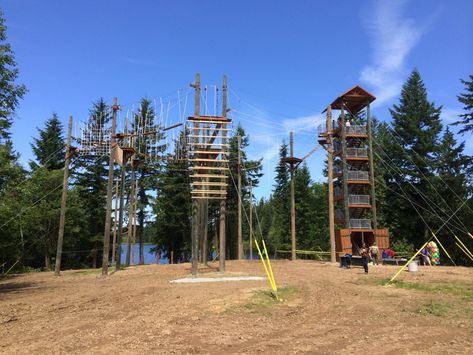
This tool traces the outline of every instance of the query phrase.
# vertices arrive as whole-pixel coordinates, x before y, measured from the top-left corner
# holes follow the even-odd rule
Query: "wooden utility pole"
[[[198,251],[200,227],[201,222],[200,207],[201,203],[197,199],[193,199],[192,204],[192,238],[191,242],[192,248],[192,265],[191,269],[192,275],[197,275],[198,263],[199,251]],[[194,87],[195,89],[195,99],[194,116],[198,117],[200,114],[200,75],[198,72],[196,75]],[[194,130],[194,147],[197,147],[200,139],[196,137],[200,135],[198,130]],[[193,127],[199,127],[195,122]]]
[[[119,182],[117,177],[115,185],[115,199],[114,220],[113,234],[112,253],[112,265],[115,265],[116,255],[116,250],[117,230],[117,223],[118,203],[118,198]]]
[[[135,194],[134,198],[133,217],[133,228],[132,247],[132,264],[135,265],[135,251],[136,237],[137,217],[137,211],[138,191],[138,180],[136,180],[135,183]]]
[[[372,217],[373,225],[373,229],[376,230],[378,229],[377,217],[375,185],[374,170],[373,152],[372,135],[372,127],[371,116],[370,103],[368,100],[367,105],[367,117],[368,139],[368,150],[369,154],[370,174],[370,179],[371,185],[370,192]]]
[[[332,117],[331,106],[328,106],[327,109],[326,123],[327,129],[327,141],[328,163],[327,169],[328,171],[328,184],[329,206],[329,228],[330,238],[331,258],[331,262],[335,264],[336,260],[335,230],[334,213],[334,207],[333,184],[333,152],[332,135],[333,131],[332,122]]]
[[[71,156],[71,150],[70,143],[71,145],[72,123],[72,116],[70,116],[68,126],[68,131],[66,151],[65,158],[65,163],[63,175],[63,186],[61,202],[60,221],[58,235],[57,249],[55,265],[55,275],[58,276],[60,275],[62,252],[62,249],[64,236],[65,220],[65,215],[67,202],[68,186],[69,168],[69,164]]]
[[[238,161],[237,165],[238,181],[238,189],[237,193],[238,199],[238,229],[237,242],[238,246],[237,257],[240,261],[243,257],[243,253],[242,230],[242,195],[241,166],[242,162],[241,151],[241,137],[239,134],[237,137]]]
[[[126,260],[125,262],[126,266],[130,266],[131,248],[132,239],[133,225],[133,216],[135,188],[135,171],[133,162],[132,158],[131,169],[131,189],[128,200],[129,200],[128,222],[127,237],[127,243]]]
[[[126,161],[124,158],[123,164],[121,168],[120,185],[120,202],[119,217],[118,232],[117,243],[118,245],[116,261],[116,270],[121,270],[122,245],[122,241],[123,221],[124,199],[124,189],[125,181],[126,165]],[[124,133],[126,138],[128,132],[128,119],[126,116],[125,121]]]
[[[252,182],[250,179],[249,184],[249,246],[250,260],[253,260],[253,255],[252,251],[253,251],[252,247],[253,241],[253,230],[252,211]]]
[[[114,154],[116,142],[115,136],[116,134],[116,118],[119,107],[117,103],[117,99],[116,96],[113,100],[113,104],[112,108],[113,112],[112,116],[111,139],[110,147],[109,170],[108,176],[107,197],[106,214],[103,247],[102,274],[102,276],[107,276],[108,274],[109,253],[110,243],[111,217],[112,202],[112,198],[114,167]]]
[[[226,243],[226,200],[222,199],[220,202],[219,223],[219,239],[220,237],[219,246],[219,271],[224,273],[225,269]],[[223,78],[222,97],[222,116],[227,118],[227,77],[225,74]],[[226,143],[226,139],[227,131],[223,129],[222,134],[222,144],[225,145]]]
[[[290,171],[291,175],[291,180],[290,184],[291,196],[291,258],[293,261],[296,260],[296,235],[295,212],[295,203],[294,180],[295,170],[292,166]],[[290,153],[291,157],[294,157],[293,136],[293,133],[291,130],[290,135]]]

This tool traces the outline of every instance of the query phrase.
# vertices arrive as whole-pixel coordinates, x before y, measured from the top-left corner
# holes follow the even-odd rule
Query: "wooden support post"
[[[122,244],[123,221],[124,203],[124,187],[125,183],[126,165],[126,160],[124,160],[121,168],[120,185],[120,199],[119,220],[118,231],[117,242],[118,246],[117,253],[116,266],[116,270],[121,270]],[[125,121],[124,133],[126,138],[128,132],[128,119],[126,116]]]
[[[199,258],[198,246],[200,227],[200,215],[199,211],[200,204],[198,200],[193,198],[192,205],[192,225],[191,232],[192,260],[192,264],[191,271],[192,275],[196,275],[198,267],[198,256]],[[195,99],[194,116],[200,116],[200,75],[198,72],[196,75],[194,87],[195,89]],[[200,140],[195,136],[199,136],[199,130],[195,129],[199,126],[194,122],[194,146],[196,148]]]
[[[333,138],[332,115],[331,108],[330,104],[327,108],[326,124],[327,128],[327,141],[328,163],[328,184],[329,206],[329,230],[330,238],[331,258],[331,262],[334,263],[336,262],[336,254],[335,233],[334,210],[334,199],[333,192],[334,194],[333,181]]]
[[[220,240],[219,247],[219,271],[224,273],[225,269],[226,245],[226,200],[220,200],[219,223],[219,236]],[[223,79],[222,96],[222,116],[227,118],[227,77],[225,74]],[[227,132],[226,130],[222,130],[222,144],[226,144],[226,138]]]
[[[238,190],[237,194],[238,198],[238,224],[237,245],[238,248],[237,253],[237,257],[240,261],[243,257],[243,253],[242,230],[242,192],[241,169],[242,160],[241,155],[241,136],[238,134],[237,139],[238,159],[237,168],[238,178],[237,176],[238,184]]]
[[[249,184],[249,246],[250,260],[253,260],[253,256],[252,251],[253,251],[252,247],[253,241],[253,230],[252,211],[252,182],[250,179]]]
[[[115,265],[116,257],[116,251],[117,231],[117,219],[118,207],[119,187],[119,181],[117,177],[115,185],[115,198],[114,219],[113,235],[112,252],[112,263],[113,267]]]
[[[343,182],[343,192],[344,214],[345,228],[349,228],[349,221],[350,217],[349,214],[348,199],[349,201],[348,192],[348,169],[347,162],[346,129],[345,112],[344,105],[342,102],[341,107],[341,122],[342,128],[341,126],[342,138],[341,142],[342,152],[342,156]]]
[[[137,217],[137,211],[138,191],[138,181],[135,177],[135,195],[133,201],[134,201],[133,212],[133,223],[132,244],[132,264],[136,266],[135,259],[135,253],[136,237]]]
[[[374,231],[378,229],[377,221],[376,198],[375,187],[374,168],[373,155],[372,132],[372,127],[370,107],[370,103],[368,101],[367,106],[367,118],[368,140],[369,145],[368,150],[369,154],[370,174],[371,189],[370,187],[371,201],[371,206],[373,227]],[[376,234],[375,237],[376,239]]]
[[[116,122],[117,112],[119,109],[116,96],[113,101],[113,105],[112,108],[113,112],[112,116],[111,139],[110,151],[109,166],[106,207],[105,224],[103,247],[102,276],[107,276],[108,274],[109,253],[110,241],[111,219],[112,198],[114,167],[114,154],[116,141],[115,137],[116,133]]]
[[[295,169],[292,165],[290,169],[291,179],[290,183],[291,203],[291,258],[293,261],[296,260],[296,232],[295,209],[295,194],[294,187]],[[290,155],[292,159],[294,156],[293,137],[293,133],[291,130],[290,135]]]
[[[127,247],[125,264],[127,267],[130,265],[131,249],[132,236],[133,226],[133,208],[134,204],[135,186],[135,170],[132,161],[131,168],[131,184],[130,189],[131,189],[128,200],[129,200],[128,222],[127,235]]]
[[[63,187],[61,201],[60,219],[58,235],[57,249],[55,265],[55,275],[58,276],[60,275],[62,252],[63,242],[64,237],[65,219],[65,215],[67,203],[68,188],[69,166],[71,155],[71,149],[70,149],[72,129],[72,116],[69,117],[66,151],[65,156],[65,163],[63,175]]]

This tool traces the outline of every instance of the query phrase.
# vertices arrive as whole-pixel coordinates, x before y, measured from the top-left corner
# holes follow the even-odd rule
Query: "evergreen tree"
[[[9,131],[13,122],[13,116],[15,111],[18,106],[20,100],[26,92],[26,87],[15,83],[20,73],[16,67],[15,57],[10,45],[6,42],[7,38],[5,20],[2,12],[0,9],[0,144],[4,144],[7,139],[11,136]]]
[[[453,235],[463,235],[465,232],[465,226],[470,229],[473,225],[470,221],[473,219],[473,212],[464,205],[464,201],[468,199],[471,193],[471,187],[468,186],[468,179],[467,172],[471,164],[471,158],[463,154],[465,145],[464,141],[458,145],[453,133],[447,128],[444,133],[436,156],[437,174],[437,178],[434,185],[440,196],[441,196],[439,204],[444,213],[445,219],[449,218],[455,213],[448,224],[440,231],[439,236],[443,236],[442,241],[446,249],[450,252],[452,257],[458,261],[462,259],[464,263],[468,261],[460,250],[456,247]],[[439,221],[436,223],[442,225],[444,221]]]
[[[140,248],[140,264],[144,264],[144,232],[146,216],[146,211],[149,205],[150,191],[156,188],[156,180],[155,176],[159,173],[160,166],[159,161],[153,157],[165,151],[166,145],[161,143],[164,136],[160,126],[154,122],[155,116],[155,112],[150,100],[143,98],[141,101],[139,110],[134,116],[132,124],[133,131],[138,135],[134,146],[141,161],[140,165],[138,166],[136,175],[138,183],[137,204],[138,209],[137,214],[138,226],[137,231]],[[157,131],[157,134],[143,134],[152,131]]]
[[[238,166],[238,136],[241,136],[241,151],[242,167],[241,171],[242,181],[242,209],[248,205],[249,189],[249,181],[252,181],[253,188],[257,187],[261,176],[261,160],[248,160],[245,149],[249,146],[249,139],[243,127],[239,124],[234,134],[229,141],[229,152],[228,156],[230,173],[227,190],[226,235],[227,251],[230,258],[236,258],[238,245],[238,198],[237,186]],[[244,215],[245,211],[242,211],[242,228],[243,238],[247,238],[248,234],[246,219]]]
[[[154,241],[156,245],[157,253],[164,251],[171,263],[171,255],[174,255],[174,261],[187,261],[190,256],[191,208],[192,203],[190,189],[189,166],[187,160],[183,159],[181,160],[170,160],[166,162],[164,169],[157,184],[157,196],[154,202],[153,210],[156,215],[156,220],[155,224],[156,232]],[[185,142],[186,135],[182,131],[174,154],[181,157],[187,155],[187,150]]]
[[[464,134],[462,133],[467,133],[473,131],[473,75],[469,75],[469,81],[461,79],[461,81],[466,87],[466,92],[461,94],[457,97],[459,102],[463,104],[465,113],[460,115],[461,119],[453,124],[456,125],[460,125],[464,126],[460,129],[459,133]]]
[[[64,165],[65,147],[64,139],[62,134],[63,128],[57,114],[53,113],[52,117],[46,121],[44,129],[38,129],[39,134],[39,138],[33,138],[33,143],[31,146],[37,162],[31,161],[30,164],[31,168],[35,169],[39,167],[44,167],[49,170],[61,169]]]
[[[106,202],[109,158],[108,155],[101,156],[96,154],[91,154],[93,155],[81,157],[78,163],[78,169],[75,175],[75,185],[78,189],[80,195],[83,200],[83,204],[87,211],[87,238],[91,249],[92,267],[96,267],[101,247],[105,223]],[[94,141],[98,145],[104,143],[108,128],[108,124],[111,118],[111,110],[103,98],[101,98],[93,103],[92,107],[89,112],[89,118],[87,124],[88,129],[83,133],[86,140]],[[86,144],[85,140],[82,144]]]
[[[312,220],[312,212],[315,206],[314,197],[312,193],[311,185],[312,183],[309,170],[306,163],[298,168],[295,174],[294,186],[295,188],[295,201],[296,223],[296,233],[297,249],[309,249],[313,247],[313,242],[311,239],[311,233],[313,221]]]
[[[275,248],[283,248],[286,250],[290,250],[291,246],[291,239],[290,204],[290,177],[289,170],[285,163],[284,159],[287,157],[287,146],[284,142],[280,147],[279,156],[279,162],[276,171],[275,183],[272,197],[273,211],[272,222],[269,234],[269,239]]]
[[[382,155],[391,177],[386,183],[396,194],[395,198],[389,202],[393,205],[389,211],[388,222],[391,227],[393,240],[401,239],[407,236],[408,240],[416,245],[421,243],[429,233],[429,229],[421,219],[410,201],[414,201],[421,206],[417,208],[428,225],[431,225],[435,221],[428,212],[421,212],[430,209],[431,201],[435,199],[435,192],[431,187],[435,170],[435,155],[437,151],[438,136],[442,129],[440,118],[441,108],[428,101],[427,91],[418,71],[414,70],[403,87],[399,104],[394,106],[390,111],[393,119],[391,132],[392,140]],[[407,193],[407,199],[399,197]]]

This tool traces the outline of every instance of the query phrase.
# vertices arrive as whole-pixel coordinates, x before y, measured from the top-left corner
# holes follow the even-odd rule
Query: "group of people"
[[[370,259],[373,263],[373,265],[379,265],[378,254],[380,251],[375,241],[370,247],[367,247],[366,243],[363,243],[360,252],[363,261],[363,265],[365,273],[368,273],[368,266]],[[388,248],[382,250],[382,259],[390,259],[394,258],[395,253],[392,249]]]

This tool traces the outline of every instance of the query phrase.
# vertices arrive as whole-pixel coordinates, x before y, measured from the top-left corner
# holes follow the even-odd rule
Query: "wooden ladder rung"
[[[198,131],[208,129],[223,131],[230,131],[233,129],[225,128],[214,128],[198,127],[189,127],[187,128],[194,130],[194,131],[196,130],[200,130]]]
[[[226,200],[226,196],[208,196],[210,197],[203,196],[199,196],[195,195],[197,196],[191,196],[192,199],[199,199],[216,200]]]
[[[186,137],[193,138],[229,138],[227,137],[223,137],[219,135],[214,136],[212,135],[189,135]]]
[[[224,150],[214,151],[203,151],[200,150],[196,151],[192,151],[192,154],[213,154],[217,155],[222,153],[223,151]]]
[[[194,194],[209,194],[226,195],[227,193],[227,191],[225,190],[192,190],[191,193]]]
[[[228,176],[226,175],[222,175],[204,174],[194,174],[189,176],[192,178],[213,178],[228,179]]]
[[[189,161],[200,162],[215,162],[228,163],[229,161],[230,160],[216,159],[210,159],[197,158],[193,159],[189,159]]]
[[[214,166],[193,166],[195,167],[190,167],[190,169],[199,170],[229,170],[229,168],[228,167]]]
[[[192,182],[191,185],[196,186],[220,186],[224,187],[228,186],[228,184],[224,182]]]

